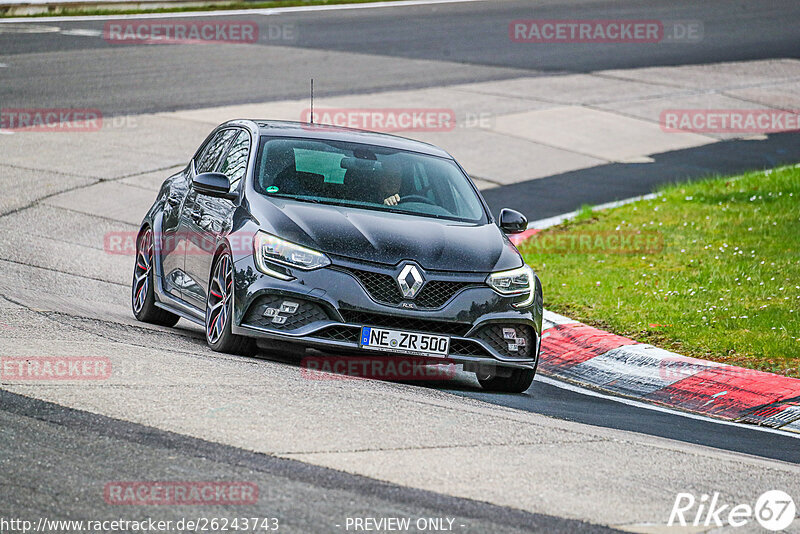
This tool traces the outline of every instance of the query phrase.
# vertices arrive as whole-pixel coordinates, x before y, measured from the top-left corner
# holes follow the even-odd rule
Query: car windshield
[[[261,137],[255,184],[256,190],[265,195],[314,202],[478,223],[486,220],[484,209],[477,194],[462,171],[452,160],[384,147],[328,140]]]

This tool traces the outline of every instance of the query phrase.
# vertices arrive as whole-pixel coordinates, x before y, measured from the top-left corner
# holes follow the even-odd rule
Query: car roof
[[[415,152],[452,159],[452,156],[442,149],[434,145],[398,136],[388,134],[328,125],[315,124],[287,121],[250,119],[258,128],[260,135],[283,137],[332,140],[365,144]],[[242,120],[230,121],[225,124],[234,124]]]

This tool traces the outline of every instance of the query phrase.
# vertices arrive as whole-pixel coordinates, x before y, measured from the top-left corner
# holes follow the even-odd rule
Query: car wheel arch
[[[211,268],[208,275],[208,282],[210,283],[213,274],[213,270],[214,266],[221,255],[225,252],[231,253],[231,248],[227,240],[224,240],[217,244],[217,245],[211,261]]]

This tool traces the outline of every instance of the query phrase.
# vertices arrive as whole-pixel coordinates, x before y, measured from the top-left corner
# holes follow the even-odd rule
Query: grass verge
[[[396,0],[283,0],[257,1],[236,1],[195,6],[174,6],[157,8],[117,9],[106,9],[89,6],[77,7],[62,7],[54,8],[46,12],[20,15],[14,14],[0,13],[0,18],[15,18],[20,17],[31,18],[57,16],[69,17],[74,16],[115,15],[158,13],[176,13],[230,10],[259,9],[302,6],[351,4],[370,3],[381,1],[398,1]],[[55,4],[59,0],[53,0]]]
[[[586,215],[537,234],[519,247],[527,262],[537,270],[544,285],[545,307],[586,323],[682,354],[800,378],[800,165],[665,187],[658,198]]]

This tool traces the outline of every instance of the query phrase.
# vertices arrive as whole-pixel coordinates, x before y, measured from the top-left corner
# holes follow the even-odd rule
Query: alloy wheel
[[[147,297],[150,280],[150,273],[152,268],[153,252],[153,237],[151,229],[148,228],[141,236],[137,245],[137,255],[136,264],[134,272],[134,285],[132,294],[133,301],[132,303],[134,311],[138,314],[142,309]]]
[[[209,288],[206,315],[206,332],[208,340],[212,344],[217,342],[222,335],[227,324],[229,313],[229,303],[233,286],[233,277],[231,260],[229,254],[224,254],[219,259],[216,264]]]

